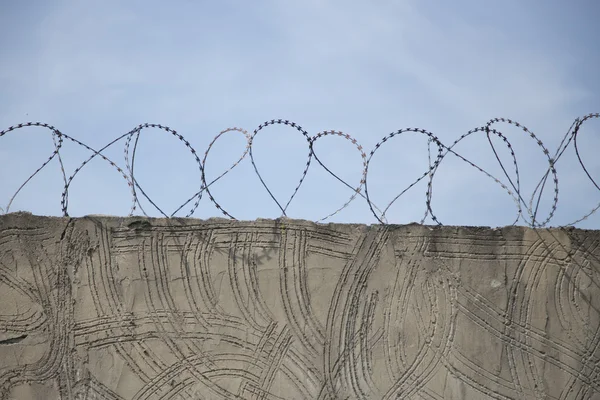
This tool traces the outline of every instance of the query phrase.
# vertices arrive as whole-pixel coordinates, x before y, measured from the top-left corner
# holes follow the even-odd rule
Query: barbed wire
[[[600,118],[600,113],[592,113],[575,119],[553,155],[533,132],[518,122],[504,118],[494,118],[483,126],[475,128],[462,135],[449,146],[444,145],[434,133],[418,128],[404,128],[388,134],[367,154],[355,138],[340,131],[323,131],[312,136],[298,124],[289,120],[277,119],[264,122],[250,134],[245,130],[237,127],[227,128],[215,136],[206,149],[202,159],[188,140],[171,128],[163,125],[146,123],[141,124],[97,150],[47,124],[39,122],[28,122],[19,124],[0,131],[0,138],[13,131],[28,127],[40,127],[50,130],[55,150],[19,187],[10,199],[5,208],[0,207],[0,212],[8,214],[15,198],[30,181],[54,159],[58,160],[64,184],[60,202],[63,216],[68,216],[69,189],[74,179],[90,161],[98,157],[107,162],[123,177],[131,191],[130,217],[138,208],[144,215],[148,216],[140,201],[140,196],[146,199],[163,217],[170,218],[187,206],[194,203],[185,217],[191,217],[198,208],[204,192],[218,210],[225,216],[232,219],[237,219],[222,207],[209,188],[229,173],[248,156],[261,183],[280,210],[283,217],[287,217],[287,210],[305,180],[313,160],[326,172],[352,191],[350,198],[340,207],[316,222],[323,222],[342,211],[359,198],[365,201],[371,212],[380,224],[389,224],[385,214],[395,202],[421,181],[427,180],[425,199],[426,211],[420,222],[422,225],[429,216],[438,226],[443,224],[433,211],[433,200],[434,179],[447,155],[452,154],[486,176],[502,188],[515,202],[517,214],[512,226],[522,221],[528,226],[536,228],[548,226],[557,211],[559,195],[558,175],[556,165],[569,146],[573,146],[578,161],[586,176],[597,190],[600,186],[594,179],[582,159],[578,145],[578,138],[582,125],[588,120]],[[156,128],[178,139],[192,154],[198,167],[199,175],[197,192],[169,215],[153,201],[135,178],[135,160],[141,133],[145,128]],[[427,138],[428,169],[390,201],[382,210],[374,204],[369,193],[368,183],[369,167],[377,151],[392,139],[410,132],[423,135]],[[274,125],[282,125],[294,128],[306,139],[308,155],[306,163],[300,179],[291,196],[284,205],[275,197],[259,171],[253,152],[254,139],[261,130]],[[530,198],[526,199],[523,195],[518,161],[513,146],[505,135],[495,125],[506,124],[519,128],[533,140],[547,161],[548,168],[537,184]],[[318,158],[314,143],[327,136],[336,137],[350,142],[355,146],[362,159],[362,170],[357,185],[351,185],[334,173]],[[246,140],[246,147],[238,160],[211,182],[206,180],[207,157],[216,142],[225,134],[231,132],[241,133]],[[454,150],[459,143],[476,133],[485,133],[489,145],[506,181],[501,180]],[[67,177],[61,153],[62,147],[65,139],[89,151],[91,155]],[[124,150],[125,170],[102,153],[121,140],[125,141]],[[510,153],[514,175],[512,179],[492,140],[493,136],[499,138]],[[545,219],[538,216],[542,196],[550,179],[552,187],[553,197],[549,213]],[[600,208],[599,202],[591,211],[565,226],[572,226],[587,219]],[[437,152],[432,152],[432,144],[437,148]]]

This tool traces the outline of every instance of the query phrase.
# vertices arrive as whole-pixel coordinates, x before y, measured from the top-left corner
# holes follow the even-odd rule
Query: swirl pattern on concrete
[[[596,399],[600,394],[600,233],[569,228],[535,229],[522,227],[478,228],[321,224],[287,219],[246,222],[221,220],[122,218],[110,217],[54,218],[15,213],[0,217],[0,365],[0,399],[59,398],[120,400],[129,399],[539,399]]]

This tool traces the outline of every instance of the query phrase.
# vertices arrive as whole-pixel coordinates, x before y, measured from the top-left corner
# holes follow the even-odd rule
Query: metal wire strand
[[[287,217],[287,210],[305,180],[313,158],[318,166],[353,192],[348,200],[334,211],[316,221],[322,222],[340,213],[358,198],[365,202],[376,220],[382,224],[389,224],[385,215],[395,202],[421,181],[426,180],[425,211],[421,223],[429,217],[438,225],[443,224],[433,210],[434,181],[447,155],[452,155],[483,174],[497,184],[514,200],[516,208],[516,216],[511,225],[521,222],[531,227],[538,228],[548,226],[558,210],[559,188],[557,163],[569,149],[573,148],[580,167],[593,186],[600,192],[600,184],[587,167],[581,154],[579,138],[583,125],[593,119],[600,119],[600,113],[593,113],[576,118],[562,139],[553,155],[538,137],[524,125],[508,118],[493,118],[483,126],[472,129],[461,135],[449,146],[442,143],[435,134],[420,128],[406,128],[395,131],[382,138],[370,152],[366,152],[356,139],[348,134],[334,130],[322,131],[311,137],[300,125],[286,119],[273,119],[260,124],[250,135],[246,130],[236,127],[228,128],[218,133],[207,146],[202,159],[189,141],[172,128],[158,124],[143,123],[113,140],[97,151],[75,138],[63,133],[51,125],[39,122],[25,122],[0,131],[0,139],[11,132],[30,127],[40,127],[49,130],[53,141],[54,149],[48,158],[20,185],[4,207],[0,207],[0,213],[9,213],[15,199],[40,171],[56,159],[59,165],[64,184],[61,196],[61,208],[64,216],[68,216],[69,190],[75,177],[94,158],[99,157],[110,164],[125,180],[131,191],[131,215],[138,209],[147,216],[138,196],[144,197],[163,217],[170,218],[193,202],[186,217],[191,217],[198,208],[204,192],[219,212],[228,218],[235,219],[216,199],[210,188],[213,184],[222,179],[235,168],[249,155],[254,171],[262,184],[281,212],[283,217]],[[194,195],[169,214],[156,203],[141,186],[135,176],[135,160],[142,131],[150,128],[159,129],[179,140],[193,156],[198,166],[199,175]],[[256,137],[259,132],[272,125],[283,125],[296,129],[306,140],[308,149],[307,160],[301,176],[292,194],[284,205],[276,198],[260,173],[253,152]],[[383,146],[392,145],[392,139],[410,132],[425,136],[427,140],[428,169],[409,185],[401,189],[398,193],[382,210],[374,204],[368,187],[369,167],[378,150]],[[533,140],[547,160],[548,167],[529,195],[524,197],[524,190],[520,177],[521,170],[514,147],[506,136],[495,127],[500,124],[510,125],[520,129]],[[356,177],[358,184],[350,185],[326,166],[325,160],[317,156],[315,143],[327,136],[350,142],[358,151],[362,160],[361,175]],[[228,132],[239,132],[246,138],[246,146],[239,159],[223,172],[211,181],[207,182],[206,171],[209,153],[217,141]],[[459,144],[476,134],[485,134],[498,166],[502,172],[502,179],[496,177],[455,150]],[[61,153],[65,139],[89,151],[91,155],[68,175],[65,170]],[[125,164],[124,170],[102,153],[120,140],[125,140],[123,151]],[[504,164],[491,137],[497,137],[510,153],[512,168]],[[548,215],[544,218],[539,217],[540,202],[550,186],[552,201]],[[587,219],[600,209],[600,202],[586,214],[565,226],[572,226]],[[431,147],[437,147],[436,153]]]

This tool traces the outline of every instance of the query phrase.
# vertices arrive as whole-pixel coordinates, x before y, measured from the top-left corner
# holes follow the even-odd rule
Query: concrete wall
[[[390,398],[413,399],[600,399],[600,232],[565,229],[539,230],[517,227],[503,229],[408,226],[319,225],[298,220],[241,222],[214,220],[89,217],[77,219],[38,217],[27,214],[11,214],[0,217],[0,399],[321,399]]]

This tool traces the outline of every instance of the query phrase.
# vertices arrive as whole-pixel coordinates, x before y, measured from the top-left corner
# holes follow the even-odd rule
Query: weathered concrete
[[[0,398],[22,399],[319,399],[390,398],[413,399],[600,399],[600,232],[564,229],[542,230],[514,227],[504,229],[409,226],[320,225],[298,220],[241,222],[213,220],[89,217],[78,219],[36,217],[25,213],[0,216]]]

